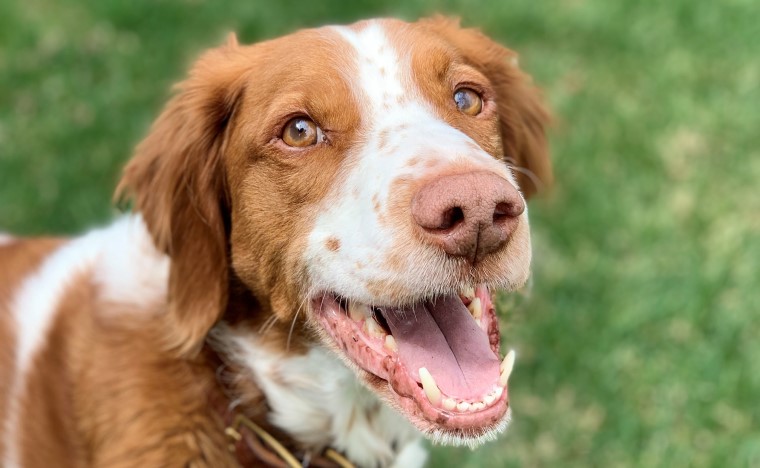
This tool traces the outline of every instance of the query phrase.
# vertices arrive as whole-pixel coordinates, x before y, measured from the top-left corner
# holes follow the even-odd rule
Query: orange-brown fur
[[[9,392],[15,377],[13,372],[15,356],[14,351],[16,341],[14,331],[14,325],[11,318],[11,301],[15,291],[26,277],[37,268],[47,255],[65,242],[64,239],[46,238],[38,239],[20,239],[5,245],[0,246],[0,264],[4,267],[0,268],[0,344],[0,401],[0,422],[5,421],[8,416]],[[4,447],[0,443],[0,460],[4,454]]]
[[[219,415],[209,410],[208,400],[215,387],[214,369],[207,366],[202,358],[178,360],[165,352],[163,335],[167,330],[158,326],[155,316],[140,317],[140,313],[129,315],[131,323],[125,324],[123,319],[128,310],[116,310],[113,305],[100,301],[86,270],[80,277],[73,278],[60,303],[52,330],[42,350],[35,357],[20,406],[21,461],[26,467],[51,466],[235,466],[234,460],[227,451]]]
[[[293,267],[302,249],[297,242],[304,237],[312,216],[306,207],[326,194],[353,139],[353,122],[358,121],[358,110],[346,85],[332,80],[321,71],[325,65],[348,68],[350,51],[339,52],[315,31],[302,31],[287,40],[276,40],[246,47],[232,43],[204,55],[194,67],[190,78],[178,86],[180,92],[168,105],[126,169],[121,189],[136,195],[136,208],[144,214],[158,245],[173,257],[170,278],[170,316],[179,335],[172,338],[181,352],[196,350],[209,327],[219,318],[227,302],[228,270],[231,266],[260,303],[262,315],[276,314],[284,328],[299,305],[301,273]],[[340,134],[340,143],[304,157],[285,154],[270,142],[284,120],[305,98],[300,91],[300,82],[293,83],[287,78],[295,74],[310,82],[309,112],[320,118],[329,133]],[[303,43],[312,44],[314,51],[297,63],[270,60],[274,56],[300,56]],[[256,72],[266,64],[266,80],[256,81]]]

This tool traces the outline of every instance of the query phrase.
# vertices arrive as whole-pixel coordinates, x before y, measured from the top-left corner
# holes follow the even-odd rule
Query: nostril
[[[508,212],[508,206],[504,203],[500,203],[495,206],[493,217],[493,222],[496,223],[501,221],[509,217]]]
[[[496,205],[494,209],[493,216],[493,222],[496,223],[509,219],[514,218],[523,213],[524,207],[521,203],[505,202],[501,202]]]
[[[442,230],[449,229],[461,223],[464,219],[464,214],[463,210],[459,207],[452,207],[444,212],[442,215],[441,223],[438,228]]]

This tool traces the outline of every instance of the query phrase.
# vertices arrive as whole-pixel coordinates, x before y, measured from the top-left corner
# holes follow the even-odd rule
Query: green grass
[[[202,49],[220,43],[227,31],[236,30],[245,43],[282,34],[300,27],[388,14],[412,19],[438,9],[459,16],[521,52],[521,63],[544,89],[557,117],[551,136],[558,184],[550,194],[531,203],[535,249],[533,288],[506,308],[505,340],[519,352],[510,388],[515,420],[505,437],[481,450],[435,449],[432,466],[760,466],[760,457],[760,77],[760,6],[755,0],[711,2],[685,0],[622,2],[603,0],[408,2],[389,7],[378,1],[332,2],[86,1],[18,0],[0,3],[0,227],[20,233],[77,232],[114,214],[109,199],[120,168],[165,100],[171,83],[181,78],[188,64]]]

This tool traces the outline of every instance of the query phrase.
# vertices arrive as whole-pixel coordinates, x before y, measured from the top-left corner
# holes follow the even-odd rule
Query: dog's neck
[[[328,350],[319,345],[311,344],[298,350],[273,346],[266,338],[266,332],[243,324],[233,326],[223,321],[211,331],[208,342],[212,351],[219,357],[217,375],[229,401],[228,409],[248,417],[298,453],[322,453],[331,447],[360,466],[421,466],[426,454],[419,442],[419,433],[400,415],[380,401],[358,381],[353,372]]]
[[[315,466],[323,468],[349,468],[355,466],[337,450],[328,448],[320,452],[304,448],[283,431],[272,425],[268,419],[269,409],[265,397],[251,380],[239,379],[247,373],[235,363],[225,363],[217,352],[207,344],[203,350],[203,359],[216,370],[217,385],[212,386],[208,394],[209,408],[221,419],[228,442],[228,448],[234,455],[241,466],[270,466],[287,468],[297,466]],[[245,402],[236,395],[244,394],[249,398]]]
[[[382,403],[358,382],[353,372],[322,346],[313,346],[305,352],[272,348],[261,335],[250,329],[237,330],[225,323],[219,323],[211,333],[210,342],[225,364],[217,374],[230,393],[229,398],[233,407],[280,437],[289,439],[290,445],[303,452],[321,453],[329,447],[333,447],[361,466],[379,464],[389,466],[404,447],[420,438],[418,433],[398,414]]]

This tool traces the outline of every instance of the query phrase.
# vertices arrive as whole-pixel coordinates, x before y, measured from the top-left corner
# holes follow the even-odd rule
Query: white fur
[[[131,309],[147,312],[156,310],[156,306],[164,303],[166,299],[170,259],[166,255],[156,249],[141,216],[129,216],[116,223],[114,228],[108,230],[108,235],[104,236],[102,247],[105,253],[99,257],[93,272],[94,280],[101,298],[105,302],[135,306]]]
[[[435,429],[427,437],[435,444],[454,446],[465,446],[473,450],[485,443],[495,441],[507,428],[511,420],[512,412],[509,406],[506,415],[492,428],[487,432],[477,435],[473,434],[455,435]]]
[[[15,237],[5,233],[0,233],[0,246],[8,245],[14,242],[15,241]]]
[[[368,290],[367,284],[392,281],[405,284],[408,289],[430,295],[440,292],[430,289],[445,282],[446,269],[441,266],[433,248],[420,247],[415,257],[404,259],[406,266],[393,271],[384,264],[388,254],[396,249],[399,242],[410,242],[409,233],[397,224],[382,222],[374,207],[375,201],[379,204],[381,214],[387,214],[393,183],[401,178],[416,179],[426,174],[419,166],[409,166],[410,160],[435,161],[437,169],[458,161],[464,161],[475,170],[489,170],[517,185],[507,166],[479,148],[472,138],[439,118],[433,105],[426,101],[414,84],[409,55],[401,55],[387,38],[382,22],[372,21],[358,31],[350,27],[332,28],[354,48],[357,77],[354,70],[346,71],[346,82],[360,84],[353,90],[361,107],[361,129],[366,138],[364,143],[349,153],[350,169],[340,184],[336,184],[320,208],[304,254],[314,291],[330,290],[366,303],[383,301]],[[339,238],[341,247],[338,254],[324,247],[329,238]]]
[[[312,348],[306,355],[294,356],[260,345],[257,335],[237,332],[222,324],[212,332],[212,343],[225,347],[223,351],[250,370],[257,385],[265,393],[271,410],[269,421],[300,442],[317,450],[330,446],[342,452],[359,466],[393,466],[413,468],[424,464],[426,453],[420,444],[420,435],[405,418],[378,400],[376,396],[357,381],[354,373],[329,351],[321,347]],[[369,410],[374,413],[372,418],[365,417]]]
[[[164,300],[169,262],[153,248],[142,220],[139,216],[128,216],[103,229],[95,230],[64,245],[50,255],[41,265],[38,270],[24,281],[13,300],[11,308],[17,334],[15,376],[10,391],[10,408],[5,424],[5,459],[0,465],[9,468],[19,466],[18,439],[19,409],[17,405],[25,385],[30,364],[46,339],[62,298],[74,280],[85,278],[93,280],[104,300],[146,308],[151,300]]]
[[[419,439],[404,446],[391,466],[393,468],[422,467],[426,462],[428,455],[427,449],[424,446],[421,439]]]

